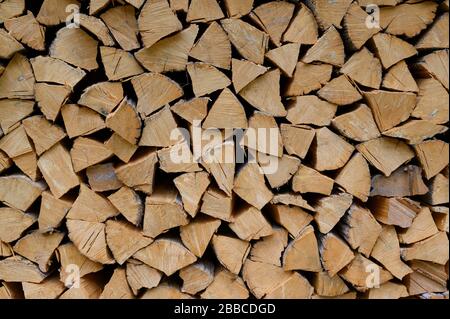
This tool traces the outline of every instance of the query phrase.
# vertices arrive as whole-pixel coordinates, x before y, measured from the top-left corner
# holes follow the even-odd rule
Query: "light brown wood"
[[[430,140],[418,144],[413,147],[421,164],[424,170],[425,175],[428,180],[435,176],[445,168],[448,164],[449,160],[448,151],[449,147],[448,143],[438,140]]]
[[[271,40],[276,46],[281,47],[281,39],[291,20],[295,7],[292,3],[285,2],[272,1],[261,5],[257,7],[249,14],[250,18],[266,32],[269,36]]]
[[[242,278],[238,276],[233,274],[224,268],[220,268],[222,269],[217,270],[214,276],[213,282],[209,286],[201,295],[201,298],[206,299],[246,299],[250,296],[247,288]]]
[[[13,299],[448,299],[449,162],[447,137],[449,115],[448,0],[147,0],[44,0],[40,1],[0,0],[0,275],[0,298]],[[183,303],[183,314],[194,309]]]
[[[79,14],[80,25],[88,31],[94,34],[101,43],[106,46],[114,46],[116,43],[109,30],[105,23],[101,19],[97,18],[87,15],[83,14]]]
[[[75,174],[69,152],[61,144],[57,144],[47,151],[39,158],[38,163],[39,168],[52,193],[58,198],[62,196],[71,189],[79,185],[79,177]]]
[[[155,238],[161,234],[166,232],[173,228],[186,225],[189,223],[188,215],[185,212],[182,205],[177,200],[177,191],[174,187],[165,185],[158,185],[153,194],[146,199],[145,207],[145,211],[143,223],[143,231],[144,235]]]
[[[142,41],[145,47],[150,47],[162,38],[182,29],[181,23],[170,8],[167,0],[157,0],[159,1],[146,2],[142,9],[138,19],[138,26]]]
[[[144,71],[135,59],[133,55],[123,50],[115,48],[102,46],[100,48],[101,61],[102,60],[105,70],[107,76],[110,81],[121,80],[125,80],[132,77],[143,73]]]
[[[10,243],[15,241],[21,237],[25,230],[32,226],[36,221],[36,217],[31,214],[26,214],[20,211],[13,208],[3,207],[0,210],[1,213],[0,218],[0,224],[2,225],[0,233],[0,240],[4,243]]]
[[[180,276],[183,281],[182,292],[187,293],[194,295],[201,291],[205,290],[214,280],[214,264],[209,262],[203,262],[201,261],[180,270]]]
[[[376,219],[384,224],[389,225],[393,225],[398,226],[402,228],[409,228],[417,214],[420,210],[420,204],[411,200],[407,198],[393,198],[379,197],[377,196],[372,199],[370,203],[371,207],[371,211]]]
[[[378,238],[382,231],[382,227],[376,220],[370,210],[356,204],[352,204],[352,205],[342,220],[338,227],[340,233],[351,247],[353,249],[358,249],[358,252],[367,257],[369,257],[374,246]]]
[[[66,102],[71,92],[71,88],[66,86],[60,85],[51,85],[43,83],[36,83],[35,88],[35,93],[36,101],[39,105],[40,109],[44,115],[48,120],[55,121],[60,112],[61,108]]]
[[[23,237],[18,241],[16,243],[13,248],[16,253],[39,265],[39,269],[43,272],[48,272],[50,266],[52,262],[51,258],[55,250],[59,245],[63,239],[65,234],[59,232],[55,232],[51,234],[43,234],[37,231],[35,231]]]
[[[378,261],[395,277],[401,280],[402,278],[413,271],[401,260],[400,255],[400,248],[398,240],[397,233],[394,226],[384,226],[382,231],[372,251],[371,256]]]
[[[202,257],[207,248],[207,247],[213,236],[219,228],[221,221],[207,216],[202,215],[195,218],[192,222],[187,225],[180,227],[180,235],[182,240],[184,244],[192,253],[198,257]]]
[[[12,175],[8,176],[4,176],[0,177],[0,201],[6,205],[12,208],[16,208],[20,210],[25,211],[29,208],[42,193],[46,189],[46,185],[41,182],[35,182],[23,175]]]
[[[263,63],[268,44],[269,36],[265,33],[258,30],[258,29],[247,23],[238,19],[225,19],[221,20],[221,24],[228,35],[230,41],[240,54],[244,58],[255,63],[259,64]]]
[[[230,69],[231,57],[231,44],[226,33],[217,22],[212,22],[207,29],[202,35],[200,39],[196,42],[189,54],[192,57],[201,61],[223,69]]]
[[[372,38],[372,36],[380,31],[380,28],[375,25],[369,25],[372,26],[368,28],[367,21],[373,21],[366,10],[360,7],[361,3],[359,0],[359,5],[356,3],[352,3],[348,8],[347,12],[344,17],[343,22],[345,37],[349,44],[352,49],[356,50],[361,49],[368,40]],[[368,4],[376,3],[378,1],[372,1],[373,2]]]
[[[323,87],[318,91],[318,96],[326,100],[331,103],[339,105],[346,105],[354,103],[362,99],[362,97],[346,76],[342,75],[332,80]]]
[[[128,284],[126,276],[126,270],[123,268],[116,268],[111,278],[104,288],[101,295],[100,295],[99,299],[133,299],[134,297],[133,293],[131,289]]]
[[[261,111],[277,117],[282,117],[286,115],[286,111],[281,101],[280,90],[280,70],[277,69],[269,71],[248,84],[239,94],[250,104],[257,109]]]
[[[122,86],[120,83],[105,82],[101,82],[87,88],[83,93],[77,104],[88,107],[101,114],[105,116],[112,112],[123,98],[123,94],[124,94]]]
[[[429,191],[426,196],[425,199],[426,202],[432,205],[438,205],[445,204],[449,202],[449,196],[448,192],[449,188],[449,178],[441,174],[439,174],[435,177],[434,177],[429,186]]]
[[[68,219],[66,223],[68,230],[68,236],[80,252],[91,260],[101,264],[113,264],[114,260],[111,255],[106,242],[105,225],[100,222],[92,222],[72,219]]]
[[[161,271],[168,276],[185,267],[195,262],[197,258],[177,240],[164,238],[156,240],[150,245],[134,254],[134,258],[140,260],[148,265]],[[171,254],[164,254],[163,251],[171,251]]]
[[[3,132],[3,134],[7,134],[11,131],[16,128],[17,124],[23,119],[30,115],[33,111],[34,104],[32,101],[18,100],[13,100],[5,99],[0,101],[0,112],[1,118],[0,123],[0,127]]]
[[[45,27],[41,26],[34,16],[32,12],[29,12],[25,15],[20,17],[9,19],[4,22],[4,26],[9,33],[11,35],[17,40],[31,48],[42,52],[45,48]]]
[[[250,83],[258,77],[262,75],[268,71],[268,68],[254,63],[250,61],[244,60],[232,59],[232,81],[236,92],[238,93]]]
[[[106,223],[105,234],[106,232],[106,240],[109,248],[116,261],[121,265],[139,250],[146,247],[152,243],[153,239],[145,236],[139,229],[126,222],[108,220]],[[126,240],[126,245],[124,245],[124,240]]]
[[[223,13],[219,5],[216,0],[191,0],[187,14],[186,22],[199,23],[203,22],[204,23],[224,18]]]
[[[137,110],[142,114],[149,115],[169,103],[183,96],[183,90],[177,83],[161,74],[151,73],[147,73],[131,79],[131,81],[136,92],[138,99]]]
[[[310,64],[304,63],[300,61],[297,63],[295,71],[292,78],[288,83],[286,91],[284,93],[285,96],[296,96],[308,94],[315,90],[319,89],[331,79],[332,67],[330,64],[316,64],[318,63]]]
[[[344,168],[341,169],[335,179],[336,184],[340,185],[342,187],[350,194],[364,202],[367,202],[369,195],[371,187],[371,177],[368,163],[360,153],[356,153],[349,161]]]
[[[311,298],[313,288],[302,275],[295,272],[285,272],[282,268],[267,264],[246,260],[243,271],[243,277],[251,292],[259,299],[265,298],[270,299],[307,299]]]
[[[249,252],[250,247],[250,243],[236,238],[222,235],[214,235],[211,243],[218,260],[222,265],[232,273],[238,275]]]
[[[331,232],[320,238],[320,242],[319,247],[322,264],[324,268],[330,277],[334,277],[337,273],[351,262],[355,258],[354,254],[350,248],[341,238],[334,234]]]
[[[412,37],[420,33],[424,29],[433,21],[438,4],[431,1],[420,2],[422,3],[410,4],[401,4],[397,6],[384,8],[380,10],[380,25],[385,31],[387,33],[395,35],[405,35],[408,37]]]
[[[227,88],[225,88],[221,93],[213,105],[208,114],[208,115],[203,123],[203,128],[247,128],[248,125],[243,106],[232,92],[232,91]]]
[[[413,46],[397,37],[386,33],[378,33],[372,37],[371,42],[375,49],[375,53],[380,60],[384,68],[388,68],[400,61],[415,55],[417,52]]]
[[[56,83],[68,86],[72,88],[76,86],[85,76],[87,73],[79,68],[74,67],[63,61],[52,57],[46,56],[39,56],[30,60],[37,82],[45,82]]]
[[[299,207],[280,204],[276,205],[272,205],[269,207],[272,218],[280,225],[284,227],[293,237],[297,237],[302,231],[306,227],[314,220],[313,216],[308,213],[300,207]]]
[[[123,50],[128,51],[140,48],[140,44],[137,37],[138,31],[138,26],[137,21],[135,17],[135,8],[129,5],[119,6],[110,9],[104,13],[100,17],[105,23],[116,40]]]
[[[322,297],[334,297],[341,296],[347,293],[349,290],[344,281],[338,276],[331,277],[325,272],[319,272],[314,274],[313,285],[315,290],[318,295]]]
[[[371,273],[367,270],[372,268],[374,272],[379,273],[379,283],[383,284],[387,282],[394,277],[386,270],[372,261],[366,258],[359,254],[357,254],[351,263],[342,270],[341,270],[339,274],[341,278],[350,283],[359,291],[366,291],[371,288],[372,282],[368,279],[368,275]]]
[[[414,157],[413,151],[404,143],[388,137],[382,137],[360,144],[355,148],[365,157],[368,162],[382,172],[385,176],[389,176],[400,166]],[[384,156],[389,153],[389,157]]]
[[[73,204],[72,200],[65,198],[59,198],[54,197],[50,192],[46,191],[42,193],[41,203],[38,220],[39,226],[39,230],[42,232],[52,232],[60,226]]]
[[[301,3],[298,12],[294,16],[291,21],[286,31],[283,36],[283,41],[286,42],[298,43],[302,44],[309,45],[315,44],[318,38],[318,26],[313,14],[310,10],[305,4]]]
[[[330,4],[324,0],[310,0],[306,2],[311,9],[315,16],[320,27],[324,30],[328,29],[332,25],[339,27],[342,19],[344,16],[351,2],[352,1],[346,0],[339,0]]]
[[[17,99],[31,99],[34,95],[34,90],[35,78],[29,60],[18,52],[14,56],[7,65],[0,79],[0,98]],[[23,79],[19,82],[15,79]]]
[[[68,63],[86,70],[90,71],[98,68],[97,57],[98,42],[90,37],[87,33],[80,29],[74,28],[68,28],[66,27],[57,32],[56,38],[51,45],[50,56],[64,61]]]
[[[174,183],[182,197],[184,209],[193,217],[196,216],[200,208],[200,203],[203,196],[211,182],[209,176],[206,172],[200,172],[196,173],[188,173],[181,175],[175,179],[174,178]]]
[[[283,268],[286,270],[303,270],[313,272],[320,272],[322,269],[319,253],[319,247],[315,236],[313,226],[306,226],[299,234],[287,247],[283,256]]]
[[[312,146],[313,167],[319,171],[323,171],[339,169],[346,165],[354,150],[354,147],[339,136],[325,127],[316,130],[315,140]]]
[[[302,61],[305,63],[310,63],[315,61],[319,61],[325,63],[331,64],[335,66],[342,66],[344,63],[345,54],[344,51],[344,46],[341,38],[338,32],[334,26],[331,26],[307,52]]]
[[[68,137],[73,138],[78,136],[82,136],[89,135],[98,131],[106,127],[103,119],[100,114],[88,108],[84,107],[74,104],[67,104],[62,107],[61,112],[64,122]]]
[[[293,124],[308,124],[320,126],[328,126],[331,122],[336,113],[337,109],[337,105],[323,100],[314,95],[304,95],[291,99],[287,107],[287,114],[286,118]]]
[[[443,232],[439,232],[431,237],[422,241],[416,243],[409,247],[402,250],[402,258],[407,261],[410,260],[420,260],[433,262],[442,265],[447,264],[449,257],[448,249],[449,245],[447,234]]]
[[[40,8],[39,12],[37,16],[37,20],[42,24],[48,26],[54,26],[66,21],[67,15],[66,8],[70,5],[75,5],[79,7],[80,5],[79,1],[75,0],[64,0],[60,1],[56,0],[45,0]]]
[[[227,76],[213,66],[208,64],[202,63],[189,63],[187,67],[188,72],[192,81],[193,89],[196,97],[200,97],[228,87],[231,83]]]
[[[353,196],[349,194],[345,193],[340,194],[332,195],[328,197],[324,197],[320,199],[314,207],[316,211],[314,218],[317,224],[319,231],[323,234],[329,233],[345,214],[352,204]]]
[[[25,8],[25,0],[5,0],[7,1],[3,1],[0,5],[1,12],[0,17],[0,21],[2,22],[7,19],[18,16],[23,13],[23,12]]]
[[[131,144],[121,137],[116,133],[115,133],[104,143],[107,148],[123,162],[128,163],[131,159],[137,150],[139,146]]]
[[[193,25],[188,28],[170,37],[160,40],[155,44],[148,48],[145,48],[139,51],[134,55],[143,67],[153,72],[161,73],[175,71],[181,71],[185,70],[188,62],[188,55],[193,46],[199,29],[197,25]]]
[[[292,190],[296,192],[303,193],[316,193],[326,195],[331,195],[334,183],[334,180],[305,165],[301,165],[299,169],[293,178],[292,183]]]
[[[367,105],[363,104],[359,104],[355,110],[349,112],[336,117],[332,121],[332,126],[338,130],[340,134],[346,137],[355,141],[362,142],[368,141],[380,137],[380,133],[373,117],[372,113],[370,109]]]
[[[105,122],[106,126],[112,130],[128,142],[134,145],[136,144],[141,134],[141,126],[142,124],[135,107],[128,101],[125,98],[120,104],[116,110],[112,113],[108,115]],[[123,125],[124,122],[127,125]]]
[[[281,257],[284,250],[288,244],[288,232],[284,228],[280,227],[273,227],[273,233],[269,236],[263,238],[252,246],[249,257],[252,261],[265,263],[270,264],[281,267]]]
[[[372,185],[371,196],[400,197],[423,195],[428,192],[428,188],[424,183],[422,176],[422,170],[419,166],[409,165],[398,168],[390,177],[386,177],[383,175],[375,175],[372,179]]]
[[[129,259],[126,266],[126,275],[127,281],[129,285],[132,290],[134,295],[138,295],[139,291],[143,288],[150,289],[154,288],[158,286],[160,282],[162,277],[162,273],[155,269],[150,267],[143,263],[134,259]]]

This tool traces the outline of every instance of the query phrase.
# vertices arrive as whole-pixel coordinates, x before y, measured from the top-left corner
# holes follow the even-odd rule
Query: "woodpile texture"
[[[0,298],[174,298],[244,299],[377,298],[448,298],[449,222],[449,146],[446,141],[449,117],[449,2],[433,0],[347,0],[268,1],[248,0],[0,0]],[[195,157],[194,129],[220,129],[217,143]],[[246,139],[253,128],[275,131],[276,145],[268,149],[266,137],[259,135],[256,144]],[[224,160],[215,149],[235,151],[239,146],[246,150],[246,158]],[[188,150],[190,162],[174,162],[172,153]],[[245,132],[240,138],[227,133],[234,128]],[[276,161],[277,169],[269,170],[266,163]],[[174,139],[174,132],[185,137]]]

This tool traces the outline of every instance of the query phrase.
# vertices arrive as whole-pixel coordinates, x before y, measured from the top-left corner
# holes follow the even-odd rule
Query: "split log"
[[[75,173],[72,164],[69,152],[61,144],[57,144],[44,153],[38,160],[38,166],[53,195],[60,198],[70,190],[80,184],[79,178]]]
[[[126,273],[127,281],[134,294],[134,295],[138,295],[139,291],[143,288],[150,289],[154,288],[158,286],[160,282],[162,277],[162,273],[155,269],[150,267],[143,263],[133,259],[129,259],[126,266]]]
[[[52,232],[56,229],[62,224],[64,219],[71,208],[73,204],[72,200],[65,198],[59,198],[54,197],[50,192],[46,191],[42,193],[41,203],[38,220],[39,228],[40,232]]]
[[[214,235],[211,243],[218,260],[224,267],[232,273],[238,275],[240,272],[244,262],[247,257],[249,253],[250,247],[250,243],[239,239],[222,235]]]
[[[303,270],[313,272],[320,272],[322,269],[319,253],[319,246],[312,226],[306,226],[299,234],[287,247],[283,255],[283,268],[286,270]]]
[[[182,205],[177,200],[177,191],[174,186],[160,185],[151,195],[147,197],[145,205],[145,211],[143,223],[143,231],[144,235],[155,238],[161,234],[166,232],[173,228],[186,225],[189,223],[188,215],[184,212]]]
[[[318,63],[310,64],[304,63],[300,61],[297,63],[295,71],[292,78],[289,80],[286,91],[284,93],[285,96],[296,96],[308,94],[315,90],[319,89],[331,79],[331,75],[333,67],[329,64],[316,64]]]
[[[417,214],[420,210],[420,204],[411,200],[407,198],[393,198],[379,197],[375,197],[371,199],[370,203],[371,210],[375,218],[382,223],[388,225],[393,225],[398,226],[402,228],[409,228]]]
[[[177,240],[164,238],[156,240],[150,245],[134,254],[134,258],[140,260],[150,266],[159,270],[169,276],[181,269],[194,263],[197,258]],[[170,254],[165,254],[166,251],[170,251]]]
[[[36,222],[36,217],[30,214],[26,214],[18,210],[11,208],[4,207],[0,209],[0,240],[4,243],[10,243],[15,241],[21,237],[24,232]]]
[[[208,287],[201,295],[201,298],[206,299],[246,299],[249,297],[249,293],[245,284],[241,277],[233,274],[227,270],[222,268],[215,272],[213,281]]]
[[[371,196],[398,197],[406,197],[410,196],[423,195],[428,192],[428,188],[424,183],[422,176],[422,170],[419,166],[409,165],[407,166],[401,167],[392,173],[391,177],[386,177],[383,175],[375,175],[372,179],[372,185]]]
[[[324,236],[319,239],[320,243],[319,247],[321,258],[322,264],[324,268],[327,272],[330,277],[334,277],[337,273],[350,263],[354,258],[354,254],[348,245],[340,238],[336,235],[330,232]]]
[[[384,226],[382,231],[372,251],[371,256],[378,261],[395,277],[401,280],[404,279],[402,278],[413,271],[401,260],[400,255],[400,247],[396,231],[394,226]]]
[[[345,193],[340,193],[342,194],[333,195],[326,197],[321,198],[314,207],[316,211],[314,218],[321,233],[325,234],[329,233],[344,215],[349,208],[352,204],[353,196],[349,194]]]
[[[138,251],[141,249],[146,247],[152,243],[153,239],[145,236],[139,229],[126,222],[107,220],[105,230],[107,243],[115,260],[121,265]],[[124,239],[128,242],[124,246]]]
[[[109,196],[108,199],[116,208],[128,221],[137,226],[141,223],[144,211],[144,207],[142,202],[138,194],[132,189],[124,186],[119,190],[115,193]]]
[[[206,250],[213,236],[217,231],[222,221],[206,216],[199,216],[187,225],[180,227],[180,235],[183,242],[186,247],[195,255],[200,258],[202,257]]]
[[[433,262],[441,265],[445,265],[449,259],[449,243],[448,238],[446,233],[442,232],[438,232],[438,233],[431,237],[422,241],[416,243],[409,247],[402,249],[402,258],[407,261],[412,260],[420,260]]]
[[[65,235],[64,233],[56,232],[49,234],[43,234],[37,231],[35,231],[23,237],[15,244],[13,248],[16,253],[39,265],[39,269],[43,272],[48,272],[52,263],[51,259],[53,255],[55,250],[59,245],[63,239]]]
[[[372,140],[380,137],[380,133],[374,119],[371,111],[369,107],[364,104],[359,104],[357,108],[354,110],[336,117],[331,122],[334,128],[335,128],[344,136],[355,141],[364,142]]]
[[[98,41],[95,40],[82,30],[78,28],[70,28],[66,27],[58,31],[56,37],[51,46],[50,53],[50,57],[59,59],[73,65],[89,71],[97,69],[99,66],[97,62],[97,57]]]
[[[100,299],[133,299],[134,297],[133,293],[131,289],[128,284],[126,276],[126,270],[123,268],[116,268],[109,282],[105,286],[99,298]]]
[[[271,205],[269,208],[273,219],[280,225],[284,227],[293,237],[297,237],[302,231],[306,227],[313,221],[313,217],[305,211],[299,207],[291,207],[287,205]]]
[[[358,252],[367,257],[369,257],[378,238],[382,231],[382,227],[376,220],[371,212],[367,209],[356,204],[353,204],[350,208],[347,213],[342,219],[338,227],[340,233],[353,249],[358,249]]]
[[[284,228],[278,227],[273,227],[273,233],[270,235],[257,242],[252,246],[249,257],[252,261],[270,264],[281,267],[281,257],[284,250],[288,244],[288,232]]]
[[[199,292],[204,290],[213,282],[214,278],[214,264],[210,262],[203,262],[201,261],[180,270],[180,276],[183,281],[182,292],[192,294],[190,295],[195,295]]]
[[[44,183],[40,182],[34,182],[26,176],[22,175],[12,175],[8,176],[0,177],[0,201],[9,207],[18,209],[22,211],[27,211],[30,207],[42,193],[47,187]]]

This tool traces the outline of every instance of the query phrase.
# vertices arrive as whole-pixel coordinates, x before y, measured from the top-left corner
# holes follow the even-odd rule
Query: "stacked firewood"
[[[449,145],[446,141],[449,117],[449,0],[320,0],[292,1],[230,0],[0,0],[0,298],[259,298],[448,298],[449,222]],[[214,141],[203,138],[214,134]]]

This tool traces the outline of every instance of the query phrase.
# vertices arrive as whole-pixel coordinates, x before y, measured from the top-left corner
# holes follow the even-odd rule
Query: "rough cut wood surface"
[[[449,150],[448,137],[449,107],[449,0],[33,0],[0,0],[0,298],[57,299],[191,299],[251,299],[348,299],[449,298]],[[372,5],[378,5],[379,22],[371,16]],[[78,6],[80,14],[71,15]]]

